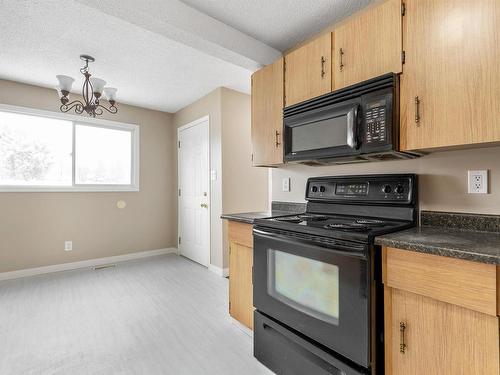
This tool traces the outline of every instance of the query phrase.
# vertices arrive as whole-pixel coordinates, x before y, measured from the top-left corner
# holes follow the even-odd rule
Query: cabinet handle
[[[415,96],[414,102],[415,104],[415,123],[418,124],[420,123],[420,100],[418,96]]]
[[[326,73],[325,68],[325,64],[326,60],[324,56],[322,56],[321,59],[321,75],[322,79],[325,77]]]
[[[276,129],[275,134],[275,147],[279,147],[281,144],[279,137],[280,137],[280,131],[279,133]]]
[[[406,325],[404,322],[400,322],[400,352],[403,354],[405,354],[407,347],[407,346],[405,343],[405,335]]]
[[[342,48],[340,48],[339,51],[339,69],[342,73],[344,67],[343,60],[343,58],[344,52]]]

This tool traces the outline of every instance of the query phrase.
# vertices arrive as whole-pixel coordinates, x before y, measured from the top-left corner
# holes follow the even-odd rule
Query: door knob
[[[201,206],[200,207],[204,208],[208,208],[208,204],[203,203],[199,205]]]

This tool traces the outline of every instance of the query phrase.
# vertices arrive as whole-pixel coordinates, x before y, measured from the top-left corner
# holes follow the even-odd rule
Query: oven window
[[[275,298],[297,310],[332,324],[338,325],[339,321],[339,268],[335,265],[304,257],[268,248],[268,293]]]
[[[347,114],[344,115],[293,127],[291,128],[292,134],[291,138],[292,142],[292,152],[296,152],[343,146],[347,146]]]

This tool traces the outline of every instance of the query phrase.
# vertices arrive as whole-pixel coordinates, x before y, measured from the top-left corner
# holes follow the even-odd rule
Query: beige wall
[[[305,185],[308,177],[327,175],[338,175],[372,173],[402,173],[407,172],[416,173],[420,175],[419,186],[420,209],[426,210],[494,214],[500,214],[500,147],[487,148],[442,152],[431,154],[419,159],[389,162],[377,162],[365,164],[351,164],[339,166],[313,167],[293,165],[278,169],[272,170],[272,200],[303,202]],[[467,171],[477,169],[490,169],[490,194],[486,195],[474,194],[467,194]],[[283,177],[291,177],[291,192],[281,192],[281,183]]]
[[[138,124],[140,128],[140,192],[112,193],[0,193],[0,272],[36,267],[169,247],[176,247],[176,172],[174,166],[176,136],[171,114],[125,105],[119,105],[119,114],[102,117],[111,120]],[[0,103],[23,106],[58,112],[58,100],[54,90],[7,81],[0,80]],[[68,253],[63,250],[64,240],[72,240],[74,250]],[[116,207],[117,200],[125,200],[128,206],[122,210]]]
[[[267,206],[268,194],[268,175],[266,169],[259,169],[251,167],[250,108],[250,96],[225,88],[218,88],[204,97],[174,114],[173,120],[176,127],[182,126],[207,115],[210,119],[210,156],[211,170],[216,170],[217,180],[211,182],[211,247],[210,264],[220,268],[228,268],[228,252],[225,223],[219,217],[223,213],[265,210]]]
[[[176,128],[187,124],[207,115],[209,116],[210,156],[210,169],[216,171],[217,179],[211,181],[210,204],[210,220],[211,224],[210,233],[210,245],[211,249],[210,258],[210,263],[218,267],[222,267],[223,263],[223,254],[221,250],[223,248],[222,225],[220,218],[222,211],[222,171],[221,136],[222,129],[221,110],[221,88],[218,88],[202,98],[175,113],[173,117],[173,122]],[[177,152],[175,158],[175,167],[177,171]]]
[[[222,187],[223,201],[223,213],[266,211],[268,207],[268,171],[264,168],[256,168],[252,166],[251,156],[252,152],[251,133],[251,96],[226,88],[222,88],[222,147],[223,183]],[[227,222],[223,221],[223,228],[224,267],[229,267],[229,245],[227,239]]]

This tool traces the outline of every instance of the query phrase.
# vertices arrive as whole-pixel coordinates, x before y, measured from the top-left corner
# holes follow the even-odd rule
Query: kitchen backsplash
[[[335,175],[371,174],[392,173],[415,173],[419,175],[419,189],[420,209],[432,211],[462,212],[471,213],[500,214],[500,147],[440,152],[430,154],[418,159],[409,160],[338,165],[319,167],[313,167],[301,165],[290,165],[272,170],[272,201],[304,202],[305,185],[308,177]],[[467,194],[467,170],[489,169],[489,194]],[[282,179],[290,177],[290,192],[282,192]]]

